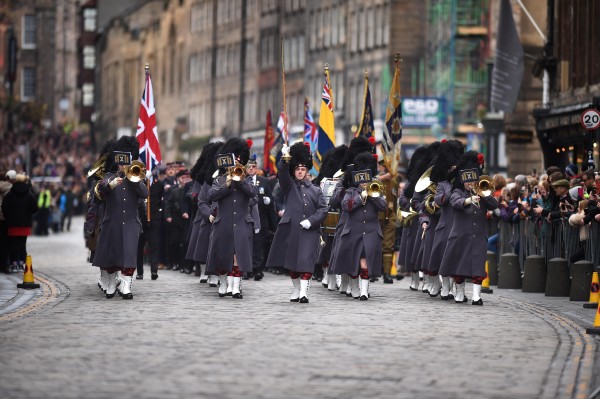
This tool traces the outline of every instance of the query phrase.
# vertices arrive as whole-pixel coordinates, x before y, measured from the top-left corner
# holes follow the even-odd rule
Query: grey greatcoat
[[[363,206],[360,195],[361,189],[355,187],[351,187],[346,190],[342,204],[342,208],[348,215],[341,234],[334,263],[330,266],[334,274],[346,274],[354,276],[359,275],[361,253],[364,251],[370,277],[376,277],[381,276],[382,268],[382,244],[383,236],[378,218],[378,212],[385,211],[387,204],[385,198],[381,197],[375,198],[368,197],[366,202]]]
[[[440,208],[441,213],[435,231],[430,257],[428,263],[428,271],[436,274],[441,273],[440,268],[447,242],[452,226],[454,210],[450,205],[450,199],[452,191],[452,186],[447,180],[437,183],[434,201]]]
[[[111,189],[108,183],[118,176],[112,173],[107,173],[104,179],[99,182],[98,191],[105,197],[105,210],[101,225],[94,258],[93,266],[104,268],[108,267],[137,268],[137,252],[139,236],[142,230],[142,226],[138,212],[138,202],[148,197],[148,187],[142,182],[134,183],[126,179],[120,184]]]
[[[407,266],[407,270],[410,270],[414,272],[420,271],[420,265],[416,264],[417,257],[421,242],[422,229],[419,223],[418,217],[415,217],[412,222],[407,239],[406,257],[405,260]],[[415,192],[413,197],[411,200],[411,204],[414,211],[421,212],[422,205],[422,201],[424,197],[424,192],[419,193]]]
[[[340,217],[332,240],[331,241],[328,261],[330,266],[334,262],[339,246],[339,238],[342,233],[344,225],[348,217],[348,212],[341,209],[341,204],[343,199],[345,195],[346,190],[342,183],[341,179],[335,186],[334,192],[330,198],[329,203],[329,209],[338,209],[340,213]],[[328,269],[328,274],[333,274],[330,269]]]
[[[212,225],[209,221],[209,217],[211,213],[210,204],[208,200],[208,192],[211,186],[207,183],[202,183],[197,199],[198,210],[194,219],[192,229],[188,251],[186,255],[186,259],[191,259],[202,263],[206,262]]]
[[[252,272],[252,242],[254,222],[249,212],[249,204],[256,196],[256,188],[252,183],[251,177],[247,176],[245,180],[238,182],[232,181],[228,188],[226,184],[227,175],[220,175],[214,182],[208,193],[208,201],[216,202],[218,209],[217,215],[212,226],[207,262],[207,272],[214,272],[224,271],[231,272],[233,268],[233,256],[236,255],[239,270],[243,272]]]
[[[453,190],[450,200],[450,204],[454,210],[454,218],[440,270],[440,274],[444,276],[453,275],[473,277],[485,277],[485,266],[487,251],[486,211],[497,208],[497,201],[493,196],[482,197],[480,201],[480,209],[472,204],[464,205],[465,199],[471,196],[470,192],[460,188]]]
[[[278,225],[267,261],[266,267],[283,267],[289,270],[302,273],[313,273],[318,254],[317,249],[319,245],[320,226],[327,215],[328,207],[324,196],[320,188],[314,185],[307,179],[298,182],[290,176],[289,164],[280,161],[278,165],[278,179],[285,201],[285,211]],[[302,228],[300,222],[306,219],[312,224],[309,229]]]

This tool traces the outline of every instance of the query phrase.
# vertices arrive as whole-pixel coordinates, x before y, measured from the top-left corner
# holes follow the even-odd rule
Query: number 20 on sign
[[[581,118],[581,123],[583,127],[587,130],[594,130],[600,128],[600,112],[594,109],[587,109],[582,113]]]

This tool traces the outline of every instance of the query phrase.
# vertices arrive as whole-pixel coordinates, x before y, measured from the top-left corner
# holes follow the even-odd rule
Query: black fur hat
[[[434,163],[430,177],[431,181],[437,184],[438,183],[445,180],[449,181],[453,179],[456,174],[457,170],[456,168],[451,171],[452,166],[456,166],[461,156],[464,152],[464,146],[459,140],[449,140],[441,143],[436,156],[433,162]]]
[[[302,142],[294,143],[290,148],[290,155],[291,157],[289,171],[292,177],[294,176],[294,172],[297,167],[301,165],[305,166],[308,170],[312,169],[313,165],[312,155],[310,151],[309,146]]]
[[[345,154],[341,168],[342,171],[346,171],[347,165],[351,164],[356,156],[362,152],[366,152],[373,153],[374,145],[372,141],[368,139],[363,136],[359,136],[352,139],[348,148]]]
[[[105,167],[106,172],[116,172],[119,166],[113,163],[113,158],[111,153],[114,151],[128,152],[131,153],[131,160],[137,160],[139,157],[139,144],[137,138],[133,136],[123,136],[118,139],[119,140],[113,141],[114,143],[108,151],[109,151]],[[109,145],[108,141],[106,145]]]
[[[479,155],[477,151],[472,150],[463,154],[460,158],[457,165],[457,173],[460,173],[461,170],[472,169],[476,169],[479,171],[478,155]],[[463,183],[458,177],[454,182],[453,186],[456,188],[463,188]]]
[[[421,146],[416,149],[413,154],[410,160],[408,165],[406,174],[408,181],[404,189],[404,195],[410,199],[414,194],[414,188],[416,183],[421,175],[417,173],[417,167],[421,159],[425,154],[427,147]]]
[[[250,153],[250,147],[247,141],[241,138],[234,137],[229,139],[219,150],[218,154],[229,154],[233,153],[237,157],[239,157],[239,161],[242,165],[246,165],[249,159]]]
[[[313,184],[319,185],[323,178],[332,178],[337,171],[341,169],[345,155],[348,149],[348,147],[344,144],[331,149],[327,152],[323,158],[318,176],[313,180]]]
[[[370,152],[364,152],[357,155],[354,159],[354,163],[353,170],[358,171],[366,170],[370,170],[372,178],[375,179],[377,175],[377,159]]]
[[[192,178],[201,184],[205,182],[206,176],[206,171],[209,166],[209,163],[214,163],[214,158],[218,150],[222,144],[221,142],[212,142],[206,144],[203,148],[201,155],[198,158],[193,168],[191,169],[190,174]]]
[[[217,154],[221,154],[221,148],[225,145],[220,142],[210,143],[215,145],[214,146],[207,144],[203,150],[203,156],[206,151],[206,162],[204,163],[200,173],[204,174],[204,182],[212,186],[214,180],[213,175],[217,169],[216,165],[215,158]]]

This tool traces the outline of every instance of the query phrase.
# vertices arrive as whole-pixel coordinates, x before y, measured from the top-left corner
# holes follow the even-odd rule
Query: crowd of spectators
[[[38,208],[33,218],[32,233],[38,235],[58,234],[62,231],[70,229],[72,216],[83,214],[85,207],[85,195],[87,191],[86,171],[96,158],[90,150],[88,137],[75,131],[68,134],[59,130],[40,132],[31,134],[8,132],[1,134],[2,144],[0,148],[0,204],[14,182],[15,176],[24,177]],[[6,215],[0,214],[0,239],[4,243],[6,239]],[[10,271],[7,261],[7,255],[3,251],[0,255],[0,269]]]

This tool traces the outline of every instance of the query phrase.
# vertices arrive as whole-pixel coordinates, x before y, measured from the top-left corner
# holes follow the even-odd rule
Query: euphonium
[[[108,157],[107,153],[97,160],[87,173],[87,178],[88,178],[94,175],[100,179],[104,179],[105,171],[106,161]]]
[[[398,207],[397,214],[397,220],[404,226],[408,225],[412,220],[415,216],[418,216],[418,212],[414,211],[411,207],[408,211],[404,211],[399,208]]]
[[[141,161],[137,160],[133,160],[131,165],[127,166],[125,171],[125,175],[127,179],[134,183],[143,180],[146,176],[146,170],[145,166]]]
[[[234,167],[230,168],[229,173],[233,181],[240,181],[244,179],[246,175],[246,170],[244,166],[240,164],[236,164]]]
[[[435,204],[434,199],[434,194],[428,194],[425,198],[424,202],[424,206],[426,210],[429,214],[434,214],[436,210],[439,207]]]

